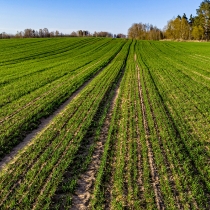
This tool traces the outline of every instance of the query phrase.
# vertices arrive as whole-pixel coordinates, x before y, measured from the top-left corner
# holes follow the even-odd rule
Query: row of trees
[[[169,21],[168,22],[167,26],[164,28],[164,32],[165,38],[170,39],[191,40],[193,39],[198,40],[209,40],[210,38],[210,0],[206,0],[202,1],[199,7],[196,11],[197,16],[193,17],[192,14],[189,19],[187,17],[185,13],[182,17],[178,15],[177,17]]]
[[[61,33],[60,34],[58,30],[50,32],[48,32],[50,31],[46,28],[43,29],[39,29],[39,31],[32,29],[26,29],[23,31],[19,31],[21,32],[17,31],[17,32],[14,36],[14,34],[8,34],[5,32],[4,32],[0,34],[0,38],[4,39],[5,38],[37,38],[52,37],[56,37],[63,36],[65,35]]]
[[[196,11],[197,15],[193,17],[192,15],[188,18],[185,13],[182,17],[180,15],[168,21],[167,25],[161,30],[155,26],[151,24],[135,23],[129,28],[128,33],[128,38],[134,39],[149,40],[171,39],[184,40],[210,40],[210,0],[203,0],[199,7]],[[56,30],[51,32],[46,28],[37,30],[30,29],[26,29],[23,31],[19,32],[18,31],[16,35],[8,34],[4,32],[0,34],[0,38],[27,38],[60,37],[64,36],[69,37],[88,37],[86,36],[99,37],[126,38],[127,36],[123,34],[113,34],[105,31],[97,32],[96,31],[92,34],[86,30],[79,30],[70,34],[66,34],[60,33]]]
[[[159,40],[163,38],[163,34],[161,30],[151,24],[135,23],[129,28],[128,33],[128,38],[134,39],[147,40]]]
[[[189,20],[185,13],[182,17],[179,15],[175,18],[169,21],[163,30],[158,29],[157,27],[150,24],[136,23],[135,23],[129,28],[128,33],[128,37],[133,39],[150,40],[170,39],[179,40],[209,40],[210,38],[210,0],[206,0],[202,1],[199,7],[196,11],[197,15],[193,17],[194,16],[190,15]]]
[[[88,31],[84,31],[80,30],[76,32],[72,32],[71,35],[77,37],[75,36],[84,37],[88,36],[97,37],[113,37],[113,34],[112,34],[108,32],[103,31],[99,32],[96,32],[96,31],[92,34]]]
[[[35,38],[54,37],[86,37],[90,36],[95,37],[101,37],[122,38],[126,38],[126,35],[122,34],[114,34],[114,35],[108,32],[103,31],[99,32],[96,32],[96,31],[92,34],[88,31],[84,30],[80,30],[76,32],[73,31],[72,33],[68,34],[59,33],[59,31],[58,30],[50,32],[47,28],[43,28],[45,29],[39,29],[39,31],[32,29],[26,29],[23,31],[18,31],[15,35],[11,34],[8,34],[4,32],[0,34],[0,39],[11,38]]]
[[[117,38],[126,38],[126,35],[120,33],[118,34],[114,34],[107,32],[104,31],[98,32],[95,31],[92,35],[89,31],[82,30],[80,30],[76,32],[73,31],[70,35],[70,36],[75,37],[85,37],[89,36],[94,37],[107,37],[114,38],[112,37]]]

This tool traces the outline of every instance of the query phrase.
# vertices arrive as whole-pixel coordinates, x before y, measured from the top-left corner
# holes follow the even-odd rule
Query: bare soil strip
[[[11,189],[9,193],[7,194],[5,198],[2,202],[4,202],[9,195],[17,185],[21,183],[22,179],[20,176],[20,180],[16,183],[14,185]],[[81,122],[79,127],[78,130],[80,128],[82,124],[85,120],[87,118],[83,119],[83,122]],[[30,164],[29,168],[33,165],[34,161],[33,160],[32,164]],[[63,110],[62,112],[58,112],[58,114],[62,114]],[[73,114],[68,117],[68,118],[72,118],[71,117]],[[63,126],[61,127],[64,127],[66,123],[66,121]],[[91,80],[87,82],[87,83],[91,82],[92,78]],[[47,129],[47,128],[46,126],[43,130]],[[67,131],[68,133],[68,130],[72,129],[70,127]],[[100,70],[101,72],[105,67]],[[98,71],[97,75],[99,73]],[[59,143],[60,144],[62,141]],[[65,110],[65,107],[64,108]]]
[[[143,184],[143,160],[141,152],[142,154],[142,146],[140,142],[141,142],[140,135],[139,120],[136,105],[137,107],[137,103],[135,100],[135,111],[136,109],[135,114],[136,127],[137,139],[137,154],[138,160],[137,164],[138,172],[138,181],[137,179],[138,183],[139,191],[140,191],[139,194],[141,200],[143,200],[144,187]]]
[[[22,142],[17,145],[17,146],[13,148],[13,150],[0,161],[0,171],[4,168],[6,164],[12,160],[18,153],[21,150],[30,143],[35,136],[39,133],[47,128],[53,118],[55,117],[64,110],[67,106],[91,81],[105,68],[112,62],[110,61],[107,65],[98,71],[91,79],[87,81],[78,89],[73,93],[69,99],[65,102],[52,114],[46,118],[44,118],[40,120],[41,122],[37,129],[34,130],[25,137]]]
[[[140,194],[140,198],[142,201],[143,197],[144,190],[143,181],[143,164],[142,151],[142,147],[140,138],[140,134],[139,121],[137,110],[137,102],[136,99],[134,104],[135,110],[135,117],[136,125],[137,141],[137,147],[138,151],[137,152],[138,160],[137,164],[138,172],[138,185],[140,193],[139,196]],[[137,59],[137,55],[135,53],[134,58],[135,63]]]
[[[56,169],[57,167],[63,159],[68,151],[71,145],[73,144],[74,140],[73,140],[71,141],[70,141],[62,155],[59,159],[55,166],[52,170],[47,179],[45,182],[45,183],[40,192],[40,196],[39,194],[38,198],[41,197],[43,193],[44,192],[46,187],[48,183],[49,182],[50,182],[53,175],[53,173]],[[86,120],[90,111],[91,110],[89,110],[86,116],[80,124],[77,130],[74,135],[75,137],[79,131],[80,130],[82,125]],[[38,204],[38,199],[37,200],[33,205],[33,209],[35,209]],[[62,137],[65,138],[65,137],[66,136]],[[68,133],[67,131],[66,134]]]
[[[71,209],[73,210],[80,209],[88,209],[89,204],[91,196],[91,193],[93,188],[96,175],[101,162],[100,160],[102,156],[104,148],[104,145],[107,138],[110,124],[115,104],[119,94],[119,87],[120,83],[123,73],[122,73],[121,77],[118,82],[116,88],[114,92],[114,95],[111,101],[111,104],[104,122],[99,139],[94,150],[93,154],[92,159],[85,173],[81,175],[77,183],[77,187],[73,196],[72,201],[72,205]],[[94,140],[93,138],[92,141]]]
[[[21,184],[23,178],[24,177],[20,176],[19,180],[13,185],[8,193],[1,202],[0,205],[2,205],[2,203],[6,201],[7,198],[12,192],[15,188],[17,186]],[[33,164],[37,161],[39,156],[46,150],[44,149],[48,147],[52,144],[50,143],[49,145],[44,148],[37,158],[31,162],[28,166],[25,171],[29,170],[29,168],[33,167]],[[84,121],[85,121],[88,115],[89,114],[87,114],[85,118],[83,119],[78,128],[75,134],[76,135]],[[40,172],[41,170],[44,166],[45,166],[46,162],[41,165],[43,166],[40,166]],[[55,149],[56,151],[56,148],[60,146],[61,143],[62,145],[62,141],[60,141],[60,144],[59,142]],[[71,126],[70,128],[69,127],[67,131],[66,129],[66,135],[70,129],[71,130]],[[19,202],[21,202],[23,198],[24,198],[26,194],[24,195],[23,195],[22,199],[19,200]],[[68,117],[69,120],[71,118],[73,114]],[[68,120],[64,123],[63,127],[65,126]],[[72,144],[72,142],[71,140],[68,146]],[[30,188],[30,185],[32,184],[29,184],[28,188]],[[59,114],[63,113],[61,112],[59,113],[57,114]],[[90,110],[88,110],[88,113],[89,113]],[[54,139],[56,136],[58,135],[54,136]],[[47,128],[48,127],[44,128],[47,129]],[[65,137],[66,136],[62,137],[65,138]],[[60,159],[61,161],[62,159],[62,158]],[[66,149],[65,151],[67,151]],[[63,155],[61,156],[63,157]],[[56,167],[55,168],[56,170]],[[14,169],[15,171],[15,168]]]
[[[129,193],[129,190],[133,189],[134,188],[129,189],[129,183],[128,176],[129,176],[128,174],[129,172],[131,177],[133,175],[131,170],[130,172],[129,170],[129,164],[132,160],[132,158],[130,154],[129,155],[129,150],[132,146],[132,138],[131,133],[129,129],[130,126],[133,126],[130,123],[131,114],[131,110],[129,108],[128,113],[128,119],[126,129],[127,137],[127,141],[125,143],[125,153],[124,157],[125,161],[124,171],[123,190],[123,196],[127,199],[123,199],[124,201],[125,209],[128,205],[129,207],[128,200],[126,197]],[[128,97],[128,102],[130,99],[131,95],[129,92]],[[122,141],[122,146],[124,146],[123,143]],[[132,206],[131,207],[132,209]]]
[[[160,187],[159,177],[157,169],[155,165],[154,156],[152,149],[151,143],[149,139],[149,135],[150,135],[148,123],[146,117],[146,110],[143,97],[141,81],[140,80],[140,70],[138,64],[136,64],[136,68],[138,73],[139,92],[139,96],[141,101],[141,106],[143,117],[143,123],[144,125],[146,142],[148,150],[148,156],[150,167],[152,179],[152,183],[155,195],[155,199],[157,207],[157,209],[165,209],[163,199],[161,192]]]
[[[65,156],[65,155],[72,144],[73,144],[74,140],[73,140],[72,141],[71,140],[65,149],[65,150],[62,154],[55,166],[52,170],[47,178],[47,180],[45,182],[44,186],[43,186],[41,191],[40,192],[39,198],[43,193],[44,191],[46,186],[51,179],[53,172],[53,171],[57,169],[57,167]],[[88,115],[90,111],[90,109],[89,109],[87,114],[86,115],[86,116],[79,125],[75,133],[74,134],[75,137],[79,131],[80,130],[82,125],[85,121],[86,120]],[[55,150],[60,146],[66,137],[67,133],[72,129],[70,127],[66,132],[66,133],[60,142],[56,147]],[[46,163],[44,163],[40,168],[40,172],[43,167],[44,167]],[[21,200],[25,197],[22,197],[22,198],[19,202],[20,204]],[[27,187],[29,188],[32,183]],[[36,205],[35,203],[34,206]]]

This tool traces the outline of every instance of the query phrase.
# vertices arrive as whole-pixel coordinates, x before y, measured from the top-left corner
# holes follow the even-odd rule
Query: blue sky
[[[129,27],[134,23],[150,23],[162,29],[168,23],[166,22],[179,14],[183,15],[184,12],[189,18],[190,14],[196,15],[196,10],[199,6],[202,0],[121,0],[119,1],[103,0],[30,0],[0,0],[0,32],[15,33],[18,31],[22,31],[27,28],[31,28],[37,30],[41,28],[47,28],[51,31],[59,30],[60,32],[67,33],[81,29],[90,31],[92,33],[95,31],[107,31],[113,33],[122,33],[126,34]]]

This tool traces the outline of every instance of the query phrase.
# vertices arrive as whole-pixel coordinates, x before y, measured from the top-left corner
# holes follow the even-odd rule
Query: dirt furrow
[[[87,81],[71,95],[71,97],[60,106],[56,111],[46,118],[41,119],[41,122],[37,129],[34,130],[25,137],[22,142],[15,147],[14,146],[13,150],[0,161],[0,171],[4,168],[6,164],[12,160],[16,156],[18,152],[28,145],[36,135],[47,128],[52,120],[54,118],[64,111],[67,106],[85,87],[105,68],[112,62],[110,61],[107,65],[99,70],[92,78]],[[119,53],[116,55],[117,56]]]
[[[100,165],[100,160],[102,156],[104,148],[104,144],[105,144],[107,138],[112,115],[116,101],[118,97],[119,91],[119,86],[122,76],[121,76],[115,89],[114,95],[111,101],[111,104],[104,122],[99,139],[95,146],[91,162],[90,163],[86,172],[81,175],[77,183],[77,187],[73,196],[72,201],[72,205],[71,209],[73,210],[80,209],[88,209],[89,204],[91,196],[91,193],[94,185],[95,179],[98,169]],[[92,138],[92,141],[94,141],[94,138]],[[91,145],[94,142],[90,142]]]
[[[138,172],[138,180],[139,194],[141,201],[143,198],[144,187],[143,184],[143,160],[141,152],[142,152],[142,147],[140,141],[140,135],[139,120],[137,110],[137,103],[136,99],[134,103],[135,113],[136,130],[137,138],[137,156],[138,160],[137,164]],[[134,58],[135,63],[137,59],[137,55],[135,53]]]
[[[21,184],[24,177],[23,174],[18,181],[14,184],[9,192],[4,198],[4,199],[0,205],[2,205],[2,203],[6,201],[7,197],[11,194],[14,189]],[[60,142],[58,144],[55,149],[56,150],[62,143],[66,136],[69,132],[71,130],[71,126],[70,129],[69,127],[67,131],[66,129],[66,132],[64,136]],[[36,161],[39,160],[39,157],[38,157],[26,168],[25,173],[28,172],[26,171],[32,168],[33,170],[33,167]],[[85,118],[82,121],[79,126],[79,127],[76,132],[74,136],[77,134],[79,128],[81,127],[88,115],[88,113]],[[45,162],[40,166],[40,170],[36,175],[36,176],[40,173],[42,169],[46,164],[46,162]],[[45,149],[43,149],[43,150],[39,155],[39,156],[44,153]],[[52,141],[51,142],[48,146],[45,147],[46,149],[51,145]],[[30,188],[30,186],[33,182],[30,184],[29,184],[28,188]],[[73,143],[72,142],[71,140],[69,144]],[[21,202],[21,201],[24,197],[23,198],[18,201]],[[55,137],[60,134],[58,133]],[[65,125],[67,123],[66,121]],[[89,109],[88,112],[90,111]],[[70,116],[72,116],[71,114]],[[49,157],[50,159],[50,156]]]
[[[135,111],[135,118],[136,126],[137,142],[137,146],[138,150],[137,152],[138,162],[137,164],[139,176],[138,177],[138,182],[140,193],[140,198],[143,199],[144,186],[143,185],[143,160],[141,152],[142,151],[142,147],[140,141],[140,135],[139,120],[137,110],[137,103],[136,99],[134,103]],[[135,63],[137,59],[137,55],[135,53],[134,58]]]
[[[210,77],[208,77],[199,73],[195,71],[191,71],[195,74],[197,74],[197,75],[202,77],[208,80],[210,80]]]
[[[87,115],[86,113],[86,117],[83,119],[74,135],[75,136],[76,136],[80,128],[85,121],[88,116],[88,114],[90,111],[90,110],[89,108]],[[71,127],[67,129],[65,134],[63,138],[58,144],[55,149],[56,150],[57,146],[58,148],[61,143],[62,145],[62,143],[65,138],[65,137],[71,129]],[[29,168],[33,167],[33,164],[38,160],[38,156],[35,160],[35,161],[32,162],[29,167],[28,166],[26,172]],[[21,182],[24,176],[20,176],[20,180],[19,178],[18,183],[22,183]],[[15,184],[14,187],[13,186],[11,191],[10,189],[10,192],[8,193],[12,193],[12,190],[17,186],[17,184]],[[46,163],[47,162],[43,163],[43,165],[39,167],[43,168]],[[3,203],[7,198],[9,194],[8,194],[6,195],[7,197],[5,197]],[[73,115],[70,115],[70,119],[71,117]],[[36,177],[39,173],[39,172],[36,175]],[[30,185],[27,187],[30,188]],[[59,113],[59,114],[63,114],[61,113],[63,112]],[[39,154],[40,156],[43,152],[40,154]],[[71,144],[71,143],[72,142],[68,143]],[[50,146],[49,144],[48,148]],[[41,168],[40,171],[41,173]],[[21,198],[20,201],[21,203]],[[45,151],[44,149],[43,151]]]
[[[183,209],[183,207],[181,203],[179,198],[179,194],[176,188],[176,186],[172,171],[171,170],[171,166],[169,162],[167,157],[166,152],[163,145],[163,141],[160,135],[160,131],[158,126],[156,117],[154,111],[152,103],[150,97],[149,92],[147,88],[146,81],[144,75],[142,75],[143,77],[144,85],[146,89],[146,92],[150,108],[150,109],[152,116],[154,124],[155,131],[158,138],[159,143],[163,157],[164,161],[164,163],[166,166],[166,168],[168,176],[169,183],[174,196],[174,199],[176,203],[177,208],[179,209]]]
[[[136,130],[137,136],[137,156],[138,160],[137,164],[138,172],[138,180],[137,178],[139,190],[139,194],[141,201],[143,198],[144,187],[143,184],[143,160],[141,152],[142,152],[142,147],[140,141],[141,141],[140,138],[140,133],[139,122],[137,110],[136,106],[137,106],[136,102],[135,100],[135,104],[134,104],[136,112],[135,113]]]
[[[46,129],[50,124],[52,119],[56,116],[62,113],[65,109],[68,104],[86,87],[94,78],[91,79],[83,84],[63,105],[50,116],[46,119],[44,121],[39,127],[39,128],[35,130],[25,138],[23,142],[14,148],[15,149],[0,162],[0,170],[4,170],[4,169],[7,164],[8,163],[14,159],[15,161],[17,153],[22,150],[22,154],[24,152],[23,148],[30,144],[31,144],[33,138],[40,132]],[[22,178],[21,178],[12,186],[10,192],[8,193],[9,195],[18,184],[19,183],[21,183]],[[106,67],[104,67],[94,76],[96,76]],[[33,160],[33,163],[28,166],[27,169],[28,169],[31,167],[34,162]],[[58,132],[58,134],[56,136],[60,134]],[[111,63],[110,61],[109,65]],[[36,158],[35,162],[37,160]],[[15,170],[15,169],[16,168],[12,169]],[[8,196],[7,194],[6,198]]]
[[[56,169],[57,171],[57,167],[60,163],[65,157],[65,156],[68,151],[70,147],[74,142],[74,139],[71,140],[73,141],[70,141],[66,148],[65,149],[65,150],[54,167],[53,168],[46,181],[45,182],[45,183],[40,192],[39,197],[41,197],[44,192],[47,185],[51,179],[53,175],[53,173]],[[89,109],[87,114],[86,115],[86,116],[80,124],[75,133],[74,134],[75,137],[79,132],[83,124],[86,120],[88,116],[88,115],[91,110]],[[33,209],[35,209],[38,201],[36,201],[33,205]],[[61,141],[61,143],[63,139],[64,140],[67,134],[70,129],[68,130],[67,131],[65,135]]]
[[[47,129],[49,125],[50,125],[53,118],[54,118],[63,112],[68,104],[74,99],[89,82],[83,86],[76,91],[64,104],[60,106],[58,110],[57,110],[51,115],[48,118],[44,119],[41,120],[41,123],[38,128],[34,130],[28,135],[25,138],[20,144],[13,148],[12,152],[3,158],[1,162],[0,163],[0,170],[4,169],[4,168],[8,162],[12,161],[18,153],[21,150],[25,147],[29,145],[35,136]],[[71,118],[76,111],[77,110],[76,108],[75,112],[70,115],[62,126],[63,129],[70,118]],[[53,136],[52,140],[57,136],[59,135],[59,131],[57,131],[57,134]],[[48,145],[47,145],[48,147],[51,141],[50,141]]]
[[[150,131],[149,133],[149,128],[146,115],[146,110],[144,102],[143,95],[142,87],[140,79],[140,70],[138,64],[136,64],[136,68],[138,73],[138,77],[139,95],[141,103],[141,107],[142,111],[144,128],[145,130],[145,134],[146,142],[148,150],[148,158],[150,166],[151,173],[152,179],[152,184],[154,191],[155,195],[155,199],[157,207],[157,209],[165,209],[163,199],[161,192],[160,187],[159,177],[156,165],[155,166],[154,156],[151,143],[149,139]]]

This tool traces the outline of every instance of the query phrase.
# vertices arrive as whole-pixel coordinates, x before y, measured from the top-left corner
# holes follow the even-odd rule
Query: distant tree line
[[[135,23],[129,28],[128,33],[128,38],[134,39],[145,40],[159,40],[163,38],[163,34],[161,30],[151,24]]]
[[[8,34],[5,32],[4,32],[0,34],[0,38],[30,38],[36,38],[53,37],[60,37],[65,35],[61,33],[60,34],[58,30],[50,32],[47,28],[43,28],[45,29],[39,29],[39,31],[32,29],[26,29],[23,31],[16,31],[18,32],[14,35],[15,34]]]
[[[113,38],[114,35],[111,33],[103,31],[99,32],[97,32],[95,31],[92,35],[89,31],[85,31],[79,30],[79,32],[78,30],[76,34],[76,32],[72,32],[71,35],[75,36],[84,37],[88,36],[97,37],[109,37]]]
[[[135,23],[128,29],[128,38],[134,39],[149,40],[171,39],[176,40],[209,40],[210,38],[210,0],[206,0],[202,1],[199,7],[196,11],[197,16],[192,17],[194,16],[190,15],[189,19],[184,12],[182,18],[179,14],[176,18],[174,18],[168,21],[167,25],[165,26],[163,30],[161,30],[151,24]]]
[[[26,29],[23,31],[19,31],[15,34],[7,34],[6,32],[0,33],[0,39],[11,38],[34,38],[57,37],[100,37],[123,38],[128,38],[132,39],[149,40],[174,39],[173,40],[210,40],[210,0],[203,0],[200,5],[196,12],[197,15],[195,16],[190,15],[189,19],[184,12],[183,16],[178,15],[177,17],[170,20],[168,22],[164,29],[162,30],[151,24],[138,23],[134,23],[128,30],[128,34],[127,36],[121,33],[117,34],[113,34],[105,31],[91,33],[86,30],[78,30],[77,32],[73,31],[72,33],[68,34],[64,34],[59,32],[58,30],[50,32],[47,28],[37,30],[31,29]]]
[[[15,34],[7,34],[6,32],[0,33],[0,39],[19,38],[40,38],[59,37],[101,37],[120,38],[126,38],[126,35],[119,33],[121,34],[113,34],[105,31],[97,32],[95,31],[92,35],[89,31],[85,30],[78,30],[77,32],[73,31],[72,33],[68,34],[64,34],[59,32],[58,30],[50,32],[47,28],[43,28],[45,29],[39,29],[38,31],[33,29],[26,29],[23,31],[16,31],[18,32],[14,35]]]
[[[179,14],[176,18],[175,18],[169,21],[168,22],[167,26],[165,27],[164,32],[165,38],[169,39],[190,40],[209,40],[210,38],[210,0],[206,0],[202,1],[199,7],[196,11],[197,15],[193,17],[191,14],[189,18],[187,18],[186,14],[183,14],[182,18]]]

